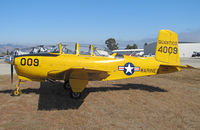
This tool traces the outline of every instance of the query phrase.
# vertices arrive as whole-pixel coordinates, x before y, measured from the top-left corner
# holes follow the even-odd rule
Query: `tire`
[[[20,91],[22,90],[17,91],[16,89],[12,91],[11,96],[20,96],[22,92]]]
[[[76,99],[80,99],[81,95],[81,92],[73,92],[71,89],[71,98]]]

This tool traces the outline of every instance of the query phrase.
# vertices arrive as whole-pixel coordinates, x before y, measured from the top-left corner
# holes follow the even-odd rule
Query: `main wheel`
[[[69,82],[69,80],[68,80],[64,82],[63,87],[65,89],[70,89],[71,88]]]
[[[71,97],[75,99],[79,99],[81,96],[81,92],[75,92],[71,91]]]

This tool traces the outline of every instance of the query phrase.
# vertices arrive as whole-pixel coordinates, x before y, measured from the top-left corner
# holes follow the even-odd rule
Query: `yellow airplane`
[[[100,81],[115,80],[145,76],[161,74],[169,73],[179,71],[182,67],[186,67],[180,65],[180,62],[178,46],[178,39],[177,34],[169,30],[160,30],[158,37],[157,46],[156,50],[155,57],[135,57],[118,55],[115,53],[109,57],[99,56],[95,56],[93,53],[93,45],[90,46],[90,55],[83,55],[79,54],[79,44],[76,44],[76,54],[63,54],[61,44],[59,44],[59,53],[33,54],[29,54],[25,55],[15,56],[12,64],[14,65],[19,80],[13,93],[13,95],[20,95],[21,93],[19,85],[25,80],[30,81],[37,81],[42,82],[49,79],[52,80],[64,80],[64,87],[71,87],[71,94],[72,98],[80,98],[81,94],[85,88],[89,81]]]

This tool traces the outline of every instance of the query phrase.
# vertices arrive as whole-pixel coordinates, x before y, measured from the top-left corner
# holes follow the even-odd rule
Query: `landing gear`
[[[72,80],[72,79],[68,80],[67,79],[64,83],[63,87],[65,88],[63,89],[68,89],[69,90],[70,88],[70,94],[71,98],[75,99],[79,99],[81,96],[82,92],[84,89],[86,85],[83,85],[85,84],[83,80],[82,82],[80,81],[74,80],[74,82],[70,81],[72,82],[69,81]],[[76,82],[81,82],[82,84],[75,84],[73,83],[78,83]]]
[[[12,96],[20,96],[21,94],[21,90],[16,88],[14,91],[13,89]]]
[[[71,89],[70,85],[69,80],[68,80],[64,82],[63,87],[65,89]]]
[[[20,96],[22,93],[19,86],[20,86],[21,83],[22,85],[22,81],[20,79],[16,85],[16,87],[13,91],[11,95],[14,96]]]

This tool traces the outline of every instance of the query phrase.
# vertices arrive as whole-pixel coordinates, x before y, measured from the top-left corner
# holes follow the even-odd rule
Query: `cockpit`
[[[78,43],[70,44],[61,44],[61,43],[57,45],[59,46],[49,45],[42,45],[34,47],[26,48],[19,49],[21,48],[19,48],[15,49],[13,54],[16,56],[23,55],[32,54],[49,53],[56,53],[69,54],[82,55],[103,56],[108,57],[110,56],[108,52],[107,50],[106,52],[106,48],[100,45],[94,45],[96,46],[90,45],[79,45]]]

